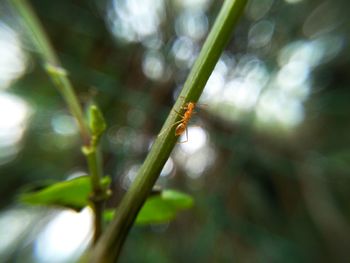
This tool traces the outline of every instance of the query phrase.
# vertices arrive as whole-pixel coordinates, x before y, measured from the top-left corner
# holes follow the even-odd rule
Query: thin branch
[[[94,235],[94,240],[96,243],[102,232],[102,220],[103,206],[105,194],[101,184],[102,172],[102,165],[99,159],[99,149],[97,145],[94,141],[94,136],[91,135],[83,116],[83,112],[71,83],[67,76],[67,73],[61,64],[40,22],[32,8],[26,0],[9,0],[17,11],[22,19],[31,39],[39,53],[44,63],[44,67],[58,90],[64,99],[71,113],[76,119],[83,142],[83,153],[85,154],[89,168],[90,177],[93,191],[90,199],[94,213],[94,224],[95,228]]]
[[[93,243],[96,244],[102,233],[103,218],[102,218],[104,206],[105,196],[106,198],[105,190],[101,184],[102,172],[101,168],[102,168],[99,158],[98,159],[99,154],[99,150],[95,147],[83,147],[83,152],[86,157],[88,164],[92,187],[92,193],[90,196],[90,200],[92,204],[92,208],[94,212],[94,230]]]
[[[139,211],[149,194],[172,150],[178,138],[174,136],[174,129],[169,129],[180,117],[176,114],[169,114],[161,132],[163,136],[158,136],[151,149],[146,159],[141,167],[135,180],[121,202],[117,210],[116,216],[104,233],[90,255],[86,259],[91,263],[110,263],[116,261],[129,231]],[[223,5],[214,25],[186,81],[180,97],[185,97],[177,100],[172,111],[178,110],[187,102],[197,102],[211,73],[215,66],[223,50],[231,35],[232,31],[246,4],[247,0],[226,0]]]
[[[84,120],[82,110],[74,91],[65,71],[62,67],[60,62],[39,20],[30,5],[26,0],[9,0],[15,8],[19,14],[24,23],[24,25],[29,32],[29,36],[39,52],[42,59],[45,65],[46,70],[52,79],[56,87],[63,97],[67,104],[71,113],[77,121],[81,135],[85,145],[89,143],[89,132]]]

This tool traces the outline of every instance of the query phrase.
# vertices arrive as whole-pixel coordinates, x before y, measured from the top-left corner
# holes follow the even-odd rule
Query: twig
[[[40,56],[44,63],[44,67],[58,90],[64,99],[71,113],[76,119],[83,142],[83,151],[87,159],[93,192],[91,196],[91,201],[94,212],[94,224],[95,228],[94,235],[94,241],[97,241],[102,232],[102,223],[103,201],[100,197],[104,195],[101,183],[102,171],[101,163],[99,160],[99,151],[97,145],[92,145],[93,139],[83,117],[83,112],[71,83],[67,76],[67,73],[62,66],[39,20],[29,4],[26,0],[9,0],[17,11],[22,19],[24,23],[23,23],[29,32],[29,36],[39,52]]]
[[[95,247],[87,258],[90,263],[110,263],[116,261],[129,231],[133,224],[138,212],[148,196],[175,144],[177,139],[174,135],[174,129],[167,129],[174,123],[179,120],[179,115],[170,113],[161,131],[167,130],[162,135],[157,138],[139,171],[135,180],[121,202],[117,210],[116,216],[108,227]],[[182,105],[187,102],[197,102],[210,75],[231,35],[232,31],[246,4],[247,0],[226,0],[223,5],[214,25],[186,81],[180,96],[186,98],[177,100],[172,110],[179,111]]]

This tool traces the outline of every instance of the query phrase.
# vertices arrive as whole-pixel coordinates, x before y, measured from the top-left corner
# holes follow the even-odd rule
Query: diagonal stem
[[[117,260],[125,240],[139,211],[149,194],[172,150],[175,144],[177,139],[174,135],[173,129],[168,129],[181,118],[176,114],[169,114],[161,132],[163,136],[158,136],[149,153],[146,159],[141,167],[135,180],[121,202],[117,210],[116,216],[104,233],[99,241],[88,257],[88,262],[93,263],[111,263]],[[226,0],[223,5],[214,25],[206,40],[200,53],[186,81],[183,89],[173,108],[175,110],[180,110],[184,103],[189,102],[197,102],[211,73],[232,33],[232,31],[238,20],[246,4],[247,0]]]

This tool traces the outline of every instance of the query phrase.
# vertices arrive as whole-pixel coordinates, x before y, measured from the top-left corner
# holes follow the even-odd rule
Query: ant
[[[181,116],[181,120],[177,122],[174,123],[174,125],[178,124],[175,130],[175,135],[177,136],[181,136],[186,130],[186,141],[181,142],[179,143],[184,143],[188,141],[188,132],[187,125],[193,114],[195,113],[194,110],[196,103],[192,102],[189,102],[185,104],[186,105],[180,108],[185,110],[185,111],[183,115],[176,111],[175,112]]]
[[[193,114],[195,113],[194,110],[196,103],[192,102],[189,102],[180,108],[184,110],[184,113],[182,114],[179,112],[175,110],[174,110],[181,118],[180,120],[176,122],[168,128],[171,128],[177,125],[175,131],[175,136],[179,136],[183,134],[186,130],[186,140],[179,143],[184,143],[188,141],[188,131],[187,126]],[[159,136],[161,136],[163,132],[158,135]],[[164,131],[165,132],[167,129]]]

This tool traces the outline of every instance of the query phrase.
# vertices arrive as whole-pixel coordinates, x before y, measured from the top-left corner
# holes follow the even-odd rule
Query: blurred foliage
[[[188,209],[193,206],[193,201],[192,197],[186,194],[173,190],[168,189],[155,194],[149,197],[146,201],[139,213],[136,219],[135,223],[140,225],[153,224],[167,223],[175,218],[178,212],[182,210]],[[114,210],[106,210],[104,215],[106,220],[111,221],[114,216]],[[118,214],[118,211],[115,212]]]
[[[121,262],[346,262],[349,257],[350,182],[349,83],[349,19],[346,12],[350,7],[350,2],[343,0],[326,1],[314,0],[251,0],[243,18],[215,72],[225,72],[225,77],[210,80],[196,119],[202,133],[193,135],[189,129],[189,142],[178,145],[157,183],[162,186],[179,189],[194,196],[195,207],[168,224],[146,227],[135,227],[125,245]],[[111,206],[119,201],[146,155],[153,138],[158,132],[205,36],[217,13],[221,1],[141,1],[92,1],[71,0],[54,1],[32,0],[32,4],[43,24],[79,96],[81,103],[86,107],[95,101],[100,105],[108,127],[102,139],[105,174],[112,174],[114,194]],[[37,236],[45,225],[46,212],[34,210],[28,211],[21,234],[11,231],[11,226],[19,228],[15,220],[2,220],[9,210],[22,208],[15,205],[15,196],[24,185],[43,180],[62,180],[72,175],[86,173],[86,165],[80,150],[81,142],[62,100],[41,67],[34,50],[14,13],[5,2],[0,2],[0,20],[18,34],[27,58],[26,71],[6,92],[17,95],[28,103],[31,110],[17,153],[5,162],[1,158],[0,177],[0,205],[3,211],[0,215],[0,240],[9,245],[0,251],[1,258],[10,262],[42,262],[34,250]],[[138,14],[147,14],[137,20],[130,9],[139,5]],[[0,46],[0,61],[5,58],[6,49]],[[245,90],[256,90],[254,99]],[[2,147],[0,157],[9,149]],[[198,143],[198,139],[203,137],[204,143]],[[193,30],[193,24],[202,26]],[[141,9],[145,4],[153,7]]]
[[[19,201],[25,203],[32,205],[51,206],[58,206],[67,207],[79,211],[83,208],[88,205],[89,197],[90,192],[91,194],[91,187],[90,178],[86,176],[82,176],[67,181],[59,182],[51,184],[41,189],[36,189],[32,191],[26,191],[19,196]],[[103,186],[107,189],[110,183],[110,178],[105,176],[102,180]]]
[[[28,189],[19,195],[19,202],[26,204],[39,206],[69,208],[78,211],[89,205],[89,195],[91,192],[91,187],[90,178],[86,176],[82,176],[67,181],[52,183],[44,187],[31,187],[34,189]],[[156,191],[156,192],[148,198],[140,211],[136,220],[136,224],[153,224],[166,223],[175,218],[177,212],[193,207],[193,199],[189,195],[173,190]],[[114,210],[107,209],[104,216],[106,221],[111,221],[114,216]],[[106,189],[109,187],[110,181],[110,177],[104,177],[102,180],[102,184]]]

